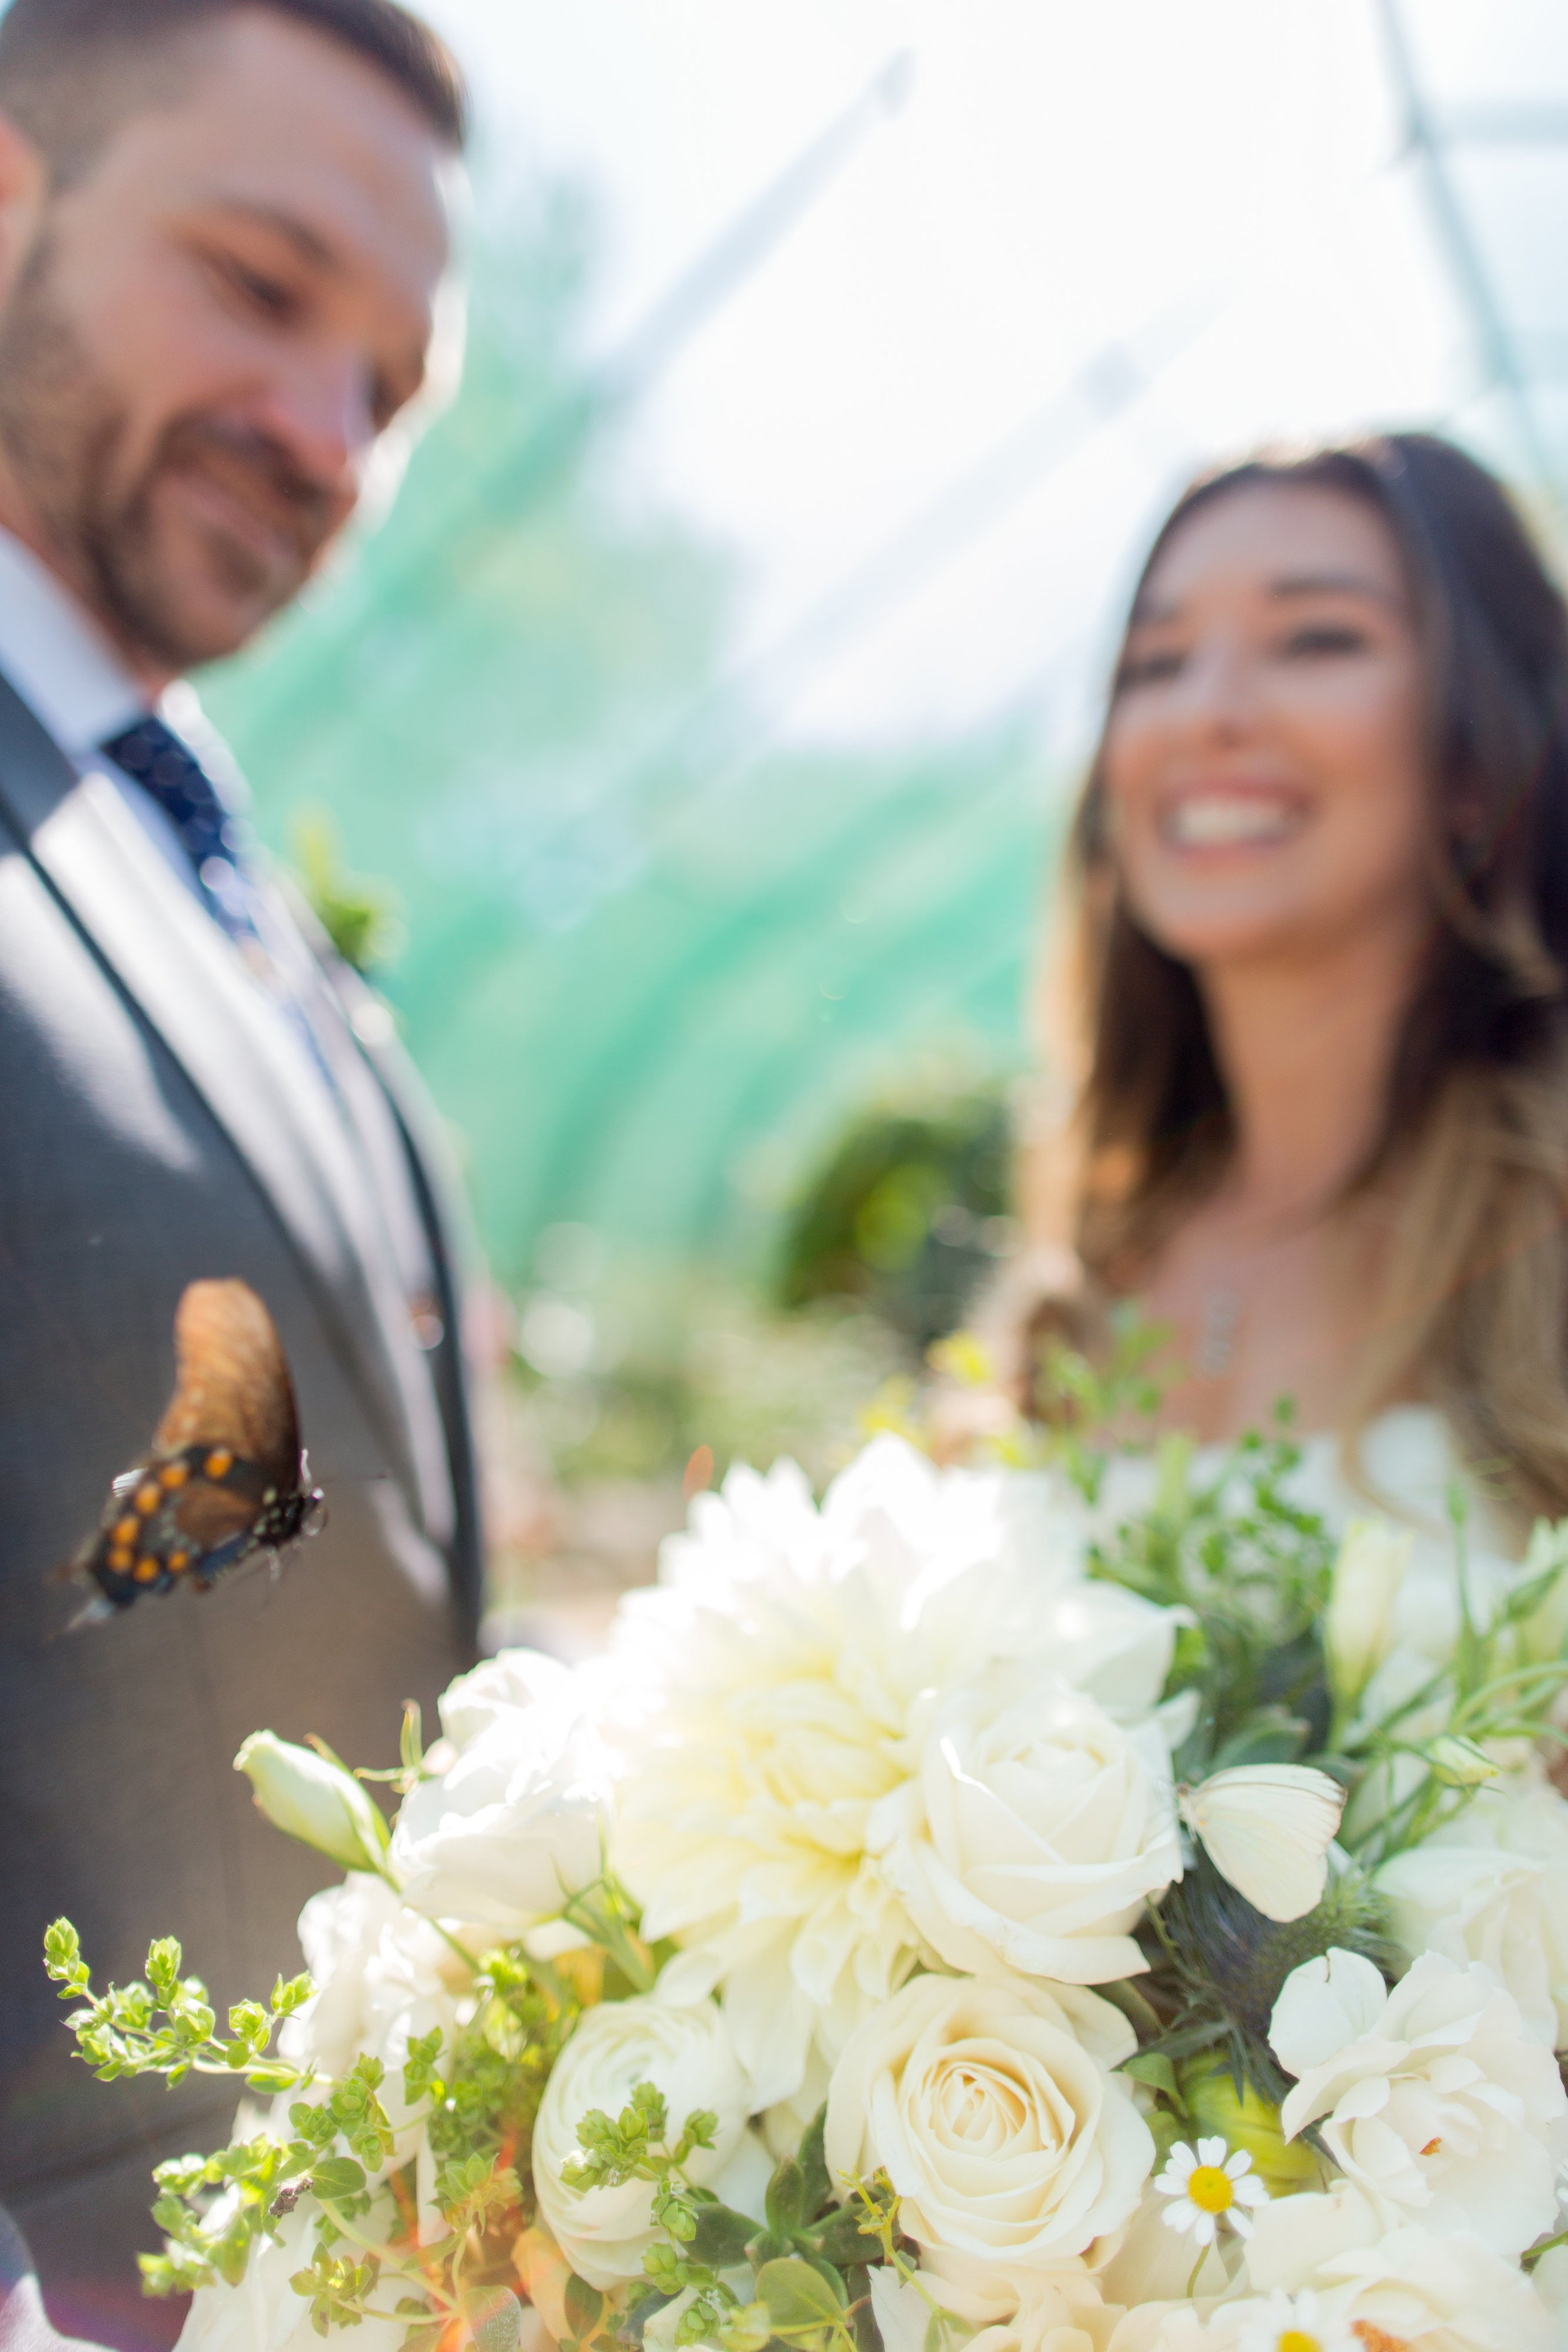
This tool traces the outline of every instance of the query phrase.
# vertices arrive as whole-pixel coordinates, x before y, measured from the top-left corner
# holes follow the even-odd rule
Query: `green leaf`
[[[805,2212],[811,2219],[821,2213],[832,2197],[833,2184],[825,2156],[825,2137],[826,2105],[823,2103],[802,2141],[798,2159],[805,2183]]]
[[[477,2352],[518,2352],[522,2332],[522,2306],[519,2297],[502,2284],[474,2289],[462,2297],[460,2311]],[[578,2283],[574,2280],[568,2284],[568,2310],[571,2306],[571,2285]]]
[[[767,2262],[757,2274],[757,2298],[765,2304],[775,2334],[798,2333],[824,2327],[836,2327],[841,2323],[847,2302],[842,2284],[805,2260],[790,2258]]]
[[[316,2197],[333,2202],[340,2202],[361,2194],[366,2187],[366,2173],[361,2165],[349,2158],[329,2158],[318,2164],[311,2173],[310,2187]]]
[[[1121,2070],[1124,2074],[1162,2092],[1179,2108],[1184,2105],[1174,2067],[1170,2058],[1163,2051],[1139,2051],[1126,2061]]]
[[[656,2292],[644,2291],[637,2295],[615,2324],[616,2341],[628,2348],[628,2352],[641,2352],[646,2326],[658,2313],[667,2308],[673,2297]]]
[[[691,2257],[719,2271],[734,2265],[746,2259],[747,2249],[756,2233],[753,2221],[721,2204],[703,2201],[697,2207],[696,2230],[690,2243]]]
[[[806,2218],[806,2187],[805,2172],[797,2160],[786,2155],[778,2164],[768,2184],[765,2195],[765,2210],[769,2225],[775,2234],[787,2238],[799,2229]]]
[[[71,1979],[74,1982],[80,1966],[80,1948],[79,1933],[69,1920],[62,1916],[52,1923],[46,1931],[45,1941],[46,1969],[52,1979]]]
[[[575,2337],[585,2342],[596,2333],[604,2315],[605,2296],[574,2273],[567,2277],[564,2292],[564,2305],[569,2324]],[[507,2352],[507,2347],[494,2347],[494,2352]],[[484,2352],[491,2352],[491,2347],[486,2347]]]
[[[873,2245],[861,2226],[863,2213],[856,2205],[850,2205],[832,2210],[804,2232],[801,2242],[816,2256],[837,2267],[866,2262]]]
[[[174,1937],[155,1939],[148,1950],[146,1969],[147,1979],[161,1996],[173,1991],[178,1984],[183,1960],[182,1946]]]

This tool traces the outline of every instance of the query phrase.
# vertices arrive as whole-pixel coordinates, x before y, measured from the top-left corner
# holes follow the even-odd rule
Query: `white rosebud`
[[[1349,1527],[1335,1562],[1324,1626],[1324,1638],[1331,1679],[1337,1696],[1346,1705],[1352,1704],[1389,1652],[1395,1602],[1410,1562],[1415,1535],[1378,1520],[1358,1520]]]
[[[1430,1740],[1426,1748],[1427,1759],[1439,1779],[1450,1786],[1476,1787],[1499,1778],[1500,1768],[1476,1742],[1458,1735],[1447,1734]]]
[[[1223,1769],[1198,1786],[1180,1790],[1181,1814],[1223,1877],[1264,1916],[1281,1924],[1306,1916],[1321,1902],[1327,1881],[1327,1855],[1344,1806],[1344,1791],[1335,1780],[1312,1768],[1277,1764],[1263,1764]]]
[[[281,1740],[271,1730],[250,1734],[235,1759],[235,1767],[251,1780],[257,1805],[276,1827],[324,1854],[346,1871],[380,1874],[384,1869],[389,1834],[384,1819],[363,1788],[348,1771],[312,1750]]]

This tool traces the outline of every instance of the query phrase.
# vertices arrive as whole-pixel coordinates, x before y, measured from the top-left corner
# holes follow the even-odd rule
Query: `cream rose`
[[[1554,2223],[1555,2181],[1568,2104],[1552,2053],[1524,2034],[1517,2006],[1483,1967],[1460,1967],[1435,1953],[1423,1954],[1391,1994],[1370,1959],[1336,1949],[1297,1969],[1287,1980],[1273,2012],[1269,2039],[1284,2068],[1300,2078],[1283,2104],[1280,2117],[1288,2137],[1320,2121],[1323,2144],[1348,2180],[1366,2195],[1392,2226],[1415,2216],[1436,2231],[1468,2231],[1500,2254],[1517,2254]]]
[[[1458,1962],[1483,1961],[1517,2002],[1528,2032],[1552,2048],[1568,2048],[1568,1804],[1549,1785],[1537,1783],[1483,1791],[1452,1827],[1385,1865],[1377,1877],[1378,1889],[1392,1902],[1394,1931],[1409,1950],[1430,1948]]]
[[[705,2110],[718,2116],[713,2147],[695,2152],[686,2169],[696,2186],[715,2188],[725,2200],[750,2211],[767,2178],[766,2159],[747,2133],[748,2089],[721,2013],[710,2001],[685,2007],[667,2003],[656,1994],[601,2005],[584,2014],[556,2063],[539,2110],[532,2142],[532,2177],[542,2215],[575,2272],[592,2285],[604,2291],[641,2273],[643,2254],[653,2240],[652,2189],[642,2181],[576,2191],[564,2181],[564,2168],[581,2153],[576,2125],[593,2108],[618,2116],[640,2083],[652,2083],[666,2098],[670,2133],[679,2136],[689,2114]]]
[[[1345,2182],[1331,2195],[1282,2199],[1263,2213],[1246,2253],[1249,2279],[1260,2298],[1314,2293],[1329,2344],[1336,2328],[1357,2344],[1394,2344],[1416,2352],[1549,2352],[1556,2340],[1548,2305],[1522,2273],[1463,2228],[1441,2232],[1405,2225],[1384,2234],[1368,2201]],[[1195,2337],[1194,2347],[1231,2343],[1230,2336]],[[1238,2302],[1229,2309],[1250,2315],[1258,2306]]]
[[[1152,1726],[1137,1735],[1120,1728],[1093,1699],[1024,1665],[999,1666],[933,1706],[918,1738],[915,1776],[875,1809],[867,1840],[921,1935],[948,1966],[975,1972],[1002,1968],[1078,1985],[1106,1982],[1144,1970],[1147,1963],[1130,1933],[1150,1895],[1180,1876],[1181,1861],[1165,1745]]]
[[[390,1861],[407,1903],[430,1916],[482,1926],[502,1936],[517,1936],[558,1913],[567,1896],[591,1884],[601,1873],[607,1767],[575,1678],[549,1660],[516,1653],[490,1662],[454,1685],[442,1701],[444,1725],[458,1754],[442,1774],[419,1781],[404,1801],[393,1836]]]
[[[345,2074],[357,2053],[375,2057],[387,2070],[381,2095],[395,2128],[401,2130],[409,2119],[402,2096],[402,2071],[410,2038],[439,2028],[448,2047],[457,2027],[460,2004],[470,1989],[473,1974],[429,1920],[406,1907],[383,1881],[358,1874],[310,1898],[300,1915],[298,1929],[306,1964],[318,1990],[313,1998],[281,2031],[280,2053],[295,2062],[312,2062],[331,2076]]]
[[[964,2339],[964,2352],[1099,2352],[1116,2314],[1107,2309],[1095,2278],[1078,2265],[1029,2281],[1016,2312],[1007,2322],[989,2324]],[[927,2352],[932,2301],[947,2306],[942,2283],[928,2275],[920,2285],[900,2281],[895,2272],[877,2267],[868,2273],[871,2305],[885,2352]]]
[[[902,2200],[903,2226],[921,2247],[929,2264],[961,2289],[973,2284],[1016,2310],[1023,2275],[1060,2268],[1121,2227],[1136,2207],[1153,2159],[1153,2142],[1125,2084],[1108,2071],[1131,2053],[1135,2038],[1118,2011],[1086,1990],[1000,1979],[924,1976],[907,1985],[854,2034],[834,2071],[827,2105],[826,2153],[835,2179],[885,2168]]]

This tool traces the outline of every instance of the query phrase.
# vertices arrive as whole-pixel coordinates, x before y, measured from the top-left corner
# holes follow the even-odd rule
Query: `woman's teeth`
[[[1283,839],[1298,828],[1300,812],[1290,803],[1255,796],[1206,795],[1181,799],[1165,810],[1160,828],[1168,844],[1178,848],[1204,848],[1268,843]]]

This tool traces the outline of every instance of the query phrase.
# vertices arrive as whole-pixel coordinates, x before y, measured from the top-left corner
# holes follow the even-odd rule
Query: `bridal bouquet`
[[[1548,1777],[1568,1631],[1568,1528],[1539,1528],[1522,1570],[1469,1555],[1461,1513],[1441,1546],[1369,1520],[1339,1540],[1290,1499],[1289,1444],[1249,1439],[1205,1480],[1180,1444],[1164,1447],[1134,1508],[1117,1508],[1087,1454],[1048,1471],[942,1468],[884,1433],[816,1501],[794,1467],[734,1472],[666,1549],[658,1586],[626,1598],[606,1655],[574,1672],[526,1651],[500,1655],[453,1684],[431,1747],[410,1715],[398,1774],[374,1776],[258,1732],[237,1759],[267,1814],[348,1872],[303,1912],[304,1974],[218,2019],[173,1940],[151,1948],[145,1981],[98,1992],[68,1922],[51,1930],[47,1956],[84,2058],[103,2077],[226,2072],[247,2094],[231,2147],[160,2167],[152,2292],[195,2287],[185,2352],[288,2352],[349,2327],[367,2352],[1522,2352],[1568,2342],[1559,2170],[1568,2148],[1568,1805]],[[381,1777],[400,1799],[392,1822],[365,1784]]]

